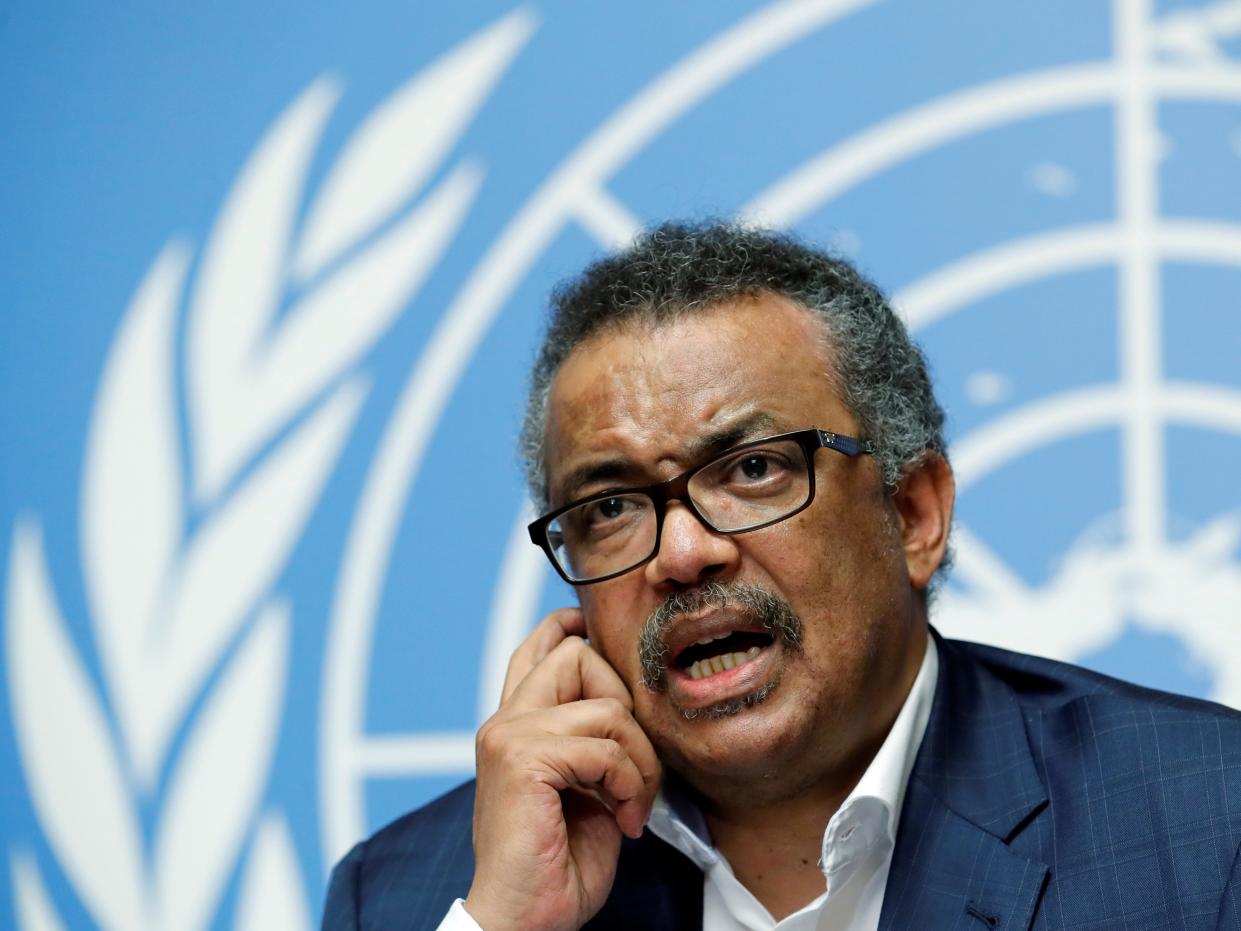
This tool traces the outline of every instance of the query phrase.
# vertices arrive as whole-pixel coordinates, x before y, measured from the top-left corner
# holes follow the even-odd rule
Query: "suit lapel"
[[[1048,799],[1033,760],[1021,711],[1009,689],[957,645],[945,642],[936,634],[941,669],[930,721],[907,788],[880,923],[881,931],[957,929],[977,931],[998,927],[1013,931],[1030,927],[1048,874],[1045,864],[1025,857],[1009,844],[1039,816]]]
[[[988,928],[1029,929],[1048,871],[1045,865],[1016,853],[998,837],[976,826],[946,806],[921,783],[910,783],[906,798],[906,811],[911,816],[903,819],[887,887],[879,928],[883,931],[900,931],[914,927],[928,931],[951,929],[983,931]]]

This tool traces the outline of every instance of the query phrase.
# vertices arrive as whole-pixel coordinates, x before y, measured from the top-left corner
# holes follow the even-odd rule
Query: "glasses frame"
[[[606,490],[571,502],[539,517],[527,526],[531,541],[542,549],[561,578],[570,585],[579,586],[606,581],[627,573],[649,562],[659,551],[667,503],[672,500],[680,501],[699,522],[714,532],[729,535],[735,535],[765,528],[790,518],[808,507],[816,497],[814,455],[818,449],[831,449],[850,457],[875,453],[875,447],[871,441],[838,434],[815,427],[766,437],[734,446],[665,481],[645,486]],[[704,516],[688,495],[689,482],[699,472],[713,465],[719,460],[750,449],[777,441],[795,441],[801,448],[806,458],[809,487],[806,501],[792,511],[777,518],[737,530],[721,530]],[[614,497],[641,493],[651,499],[656,515],[656,530],[652,550],[645,558],[624,569],[602,576],[581,580],[571,579],[557,559],[547,532],[549,524],[563,514],[589,503]]]

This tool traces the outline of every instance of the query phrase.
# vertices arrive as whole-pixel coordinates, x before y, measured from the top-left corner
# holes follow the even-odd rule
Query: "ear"
[[[902,544],[911,583],[917,590],[925,590],[933,574],[943,560],[946,551],[955,495],[955,482],[950,465],[940,454],[928,453],[925,459],[902,478],[895,493],[894,502],[898,517]]]

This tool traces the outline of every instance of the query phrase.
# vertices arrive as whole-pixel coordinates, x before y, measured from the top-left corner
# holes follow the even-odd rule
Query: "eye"
[[[727,470],[726,478],[728,482],[740,485],[751,485],[760,484],[777,478],[788,471],[786,460],[777,453],[767,450],[748,451],[732,461]]]
[[[782,494],[803,470],[796,459],[802,454],[794,445],[787,450],[778,445],[739,450],[724,457],[704,469],[695,479],[692,491],[699,495],[710,495],[713,489],[735,497],[750,497]]]
[[[572,519],[579,523],[585,532],[596,534],[610,532],[628,526],[642,515],[649,502],[641,496],[633,495],[617,495],[600,499],[581,506],[579,510],[572,512]]]
[[[624,512],[628,502],[620,498],[608,498],[595,503],[594,508],[594,516],[604,519],[614,519],[620,517]]]
[[[761,479],[768,474],[770,462],[767,456],[761,453],[746,456],[737,463],[736,468],[742,477],[753,481]]]

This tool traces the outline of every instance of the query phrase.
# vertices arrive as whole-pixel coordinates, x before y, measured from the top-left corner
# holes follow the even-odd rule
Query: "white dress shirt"
[[[929,633],[921,669],[887,737],[855,788],[827,824],[823,838],[820,863],[825,879],[824,892],[807,905],[778,922],[736,877],[724,856],[711,844],[704,817],[686,799],[670,798],[662,789],[655,802],[647,828],[694,862],[704,872],[703,931],[876,931],[908,779],[929,718],[938,676],[938,655]],[[439,931],[481,931],[458,898],[439,927]]]

